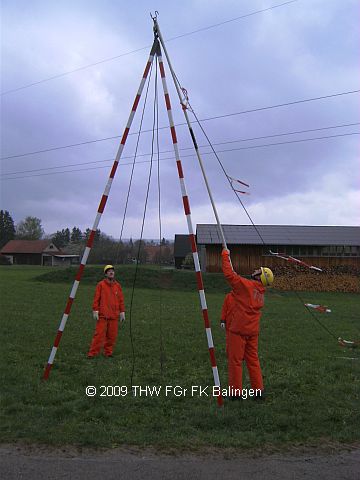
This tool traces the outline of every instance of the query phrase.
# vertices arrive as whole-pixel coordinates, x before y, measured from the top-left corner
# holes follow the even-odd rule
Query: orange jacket
[[[118,319],[120,312],[125,312],[124,297],[121,286],[117,281],[111,282],[105,279],[97,284],[94,297],[93,306],[93,311],[99,311],[99,316],[111,319]]]
[[[226,322],[226,320],[230,311],[231,307],[233,303],[233,300],[232,295],[233,297],[232,291],[225,296],[224,302],[222,307],[221,316],[221,320],[222,322]]]
[[[222,308],[221,315],[221,322],[224,322],[225,324],[226,331],[228,331],[228,326],[229,322],[226,322],[227,318],[229,318],[229,316],[234,304],[233,295],[232,291],[225,296],[225,297]]]
[[[244,278],[234,272],[231,266],[228,253],[222,253],[222,266],[223,272],[232,289],[231,294],[227,295],[223,306],[223,310],[226,317],[221,319],[226,321],[226,330],[232,333],[237,333],[243,335],[253,335],[259,333],[259,322],[261,315],[261,309],[264,304],[264,295],[265,289],[261,283],[257,281]]]

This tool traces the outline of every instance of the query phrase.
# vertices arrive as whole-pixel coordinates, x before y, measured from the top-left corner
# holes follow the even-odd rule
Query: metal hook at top
[[[158,15],[160,14],[158,13],[160,12],[156,11],[155,10],[154,17],[150,11],[150,15],[153,21],[154,21],[156,20]]]

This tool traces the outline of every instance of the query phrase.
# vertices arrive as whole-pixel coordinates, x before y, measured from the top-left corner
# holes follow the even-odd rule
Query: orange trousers
[[[118,319],[108,319],[104,317],[100,317],[96,324],[95,330],[88,355],[90,357],[98,355],[104,346],[104,353],[106,357],[112,355],[116,340],[118,332]]]
[[[264,389],[260,364],[258,356],[258,335],[243,335],[227,332],[227,346],[228,368],[228,382],[230,387],[242,390],[242,367],[243,361],[245,361],[249,374],[252,389]]]

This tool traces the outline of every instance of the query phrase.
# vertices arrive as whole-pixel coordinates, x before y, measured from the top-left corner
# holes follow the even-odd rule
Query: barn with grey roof
[[[347,265],[360,270],[360,227],[354,226],[305,226],[283,225],[222,225],[226,241],[230,250],[234,268],[244,274],[248,274],[261,265],[272,267],[279,265],[280,260],[271,256],[270,251],[277,252],[296,257],[306,262],[324,268],[328,268],[338,265]],[[217,225],[209,224],[197,224],[196,235],[202,271],[216,272],[221,271],[221,251],[222,247]]]

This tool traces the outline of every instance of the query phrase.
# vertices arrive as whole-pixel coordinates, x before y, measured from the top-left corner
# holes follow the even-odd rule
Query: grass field
[[[100,396],[102,385],[124,385],[129,387],[133,364],[129,328],[129,312],[124,326],[120,331],[114,359],[99,358],[89,361],[86,356],[95,325],[91,315],[91,306],[96,279],[102,277],[100,267],[87,267],[88,275],[81,285],[62,339],[49,380],[45,383],[41,379],[73,280],[73,274],[60,268],[0,266],[1,296],[1,442],[23,441],[57,445],[66,444],[109,447],[124,445],[153,446],[168,449],[196,449],[204,447],[269,448],[293,445],[321,445],[331,442],[352,443],[360,439],[360,350],[343,350],[311,317],[292,292],[269,291],[263,313],[260,340],[260,357],[268,396],[266,402],[259,403],[249,399],[239,402],[226,403],[224,409],[218,409],[213,397],[165,396],[163,389],[159,397]],[[145,386],[176,385],[191,389],[192,385],[212,386],[212,375],[197,292],[192,290],[194,272],[168,273],[160,282],[156,269],[141,269],[132,312],[132,327],[135,355],[133,384]],[[319,317],[335,334],[348,339],[359,338],[359,323],[360,297],[354,294],[301,293],[305,302],[327,304],[332,310],[331,314]],[[218,326],[221,307],[226,288],[220,275],[208,275],[204,279],[209,291],[207,298],[222,385],[227,384],[224,332]],[[123,271],[125,300],[129,303],[131,271]],[[99,393],[94,397],[86,397],[86,385],[94,385]],[[159,367],[161,336],[163,345],[163,368]]]

